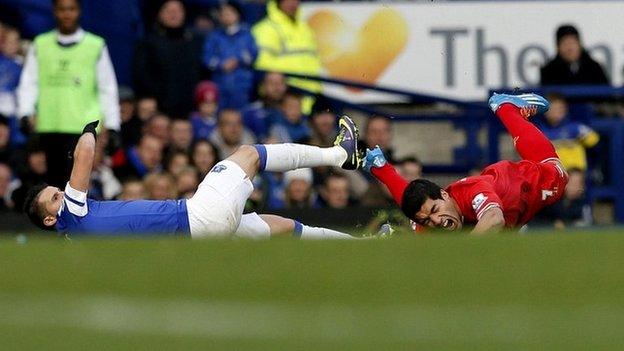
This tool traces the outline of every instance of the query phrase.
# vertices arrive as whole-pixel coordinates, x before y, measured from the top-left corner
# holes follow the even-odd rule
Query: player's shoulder
[[[491,177],[486,175],[479,175],[475,176],[471,176],[460,179],[450,184],[447,188],[447,192],[457,192],[464,189],[472,188],[482,186],[489,186],[491,183]]]

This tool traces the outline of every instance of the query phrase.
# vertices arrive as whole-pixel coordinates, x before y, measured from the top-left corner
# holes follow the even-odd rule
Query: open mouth
[[[447,219],[443,221],[442,226],[445,229],[451,229],[453,225],[453,223],[451,219]]]

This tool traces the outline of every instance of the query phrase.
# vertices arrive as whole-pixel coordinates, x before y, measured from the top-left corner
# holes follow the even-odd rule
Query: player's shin
[[[304,225],[297,221],[293,221],[295,222],[295,228],[293,232],[293,237],[297,237],[305,240],[312,239],[310,240],[325,239],[354,239],[356,238],[348,234],[325,228],[319,227],[313,227]]]
[[[260,157],[260,170],[281,172],[301,168],[324,166],[341,166],[347,158],[347,154],[343,148],[337,146],[326,148],[322,148],[315,146],[296,144],[268,144],[264,145],[255,145]]]

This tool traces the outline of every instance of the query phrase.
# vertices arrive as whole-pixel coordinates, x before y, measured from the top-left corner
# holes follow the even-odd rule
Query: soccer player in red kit
[[[551,143],[528,119],[537,113],[542,113],[548,110],[549,104],[547,100],[536,94],[511,95],[503,94],[494,94],[489,100],[489,105],[501,121],[513,139],[514,145],[522,160],[518,162],[500,161],[484,169],[480,175],[464,178],[451,184],[445,189],[428,180],[420,179],[409,182],[403,179],[385,159],[380,148],[368,150],[364,167],[388,187],[398,205],[406,216],[421,226],[440,228],[447,230],[459,230],[466,224],[474,225],[472,233],[480,233],[497,231],[504,227],[508,228],[519,227],[531,220],[543,207],[554,203],[562,197],[568,178]]]

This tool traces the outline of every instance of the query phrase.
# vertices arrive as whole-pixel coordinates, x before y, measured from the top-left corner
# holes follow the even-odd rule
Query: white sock
[[[313,227],[302,224],[295,220],[295,230],[293,234],[294,236],[298,236],[302,239],[306,240],[325,239],[354,239],[356,238],[348,234],[325,228],[319,227]]]
[[[326,148],[322,148],[315,146],[285,143],[287,144],[276,144],[254,145],[260,155],[260,170],[282,172],[302,168],[307,168],[321,166],[340,166],[347,160],[347,153],[342,147],[337,146]]]

